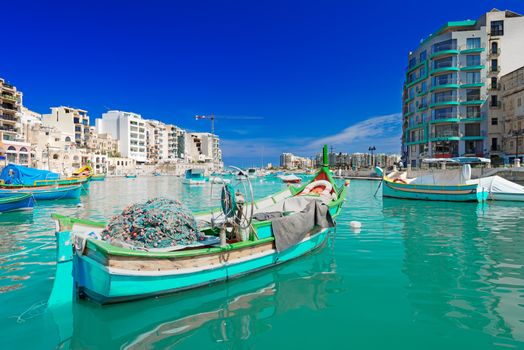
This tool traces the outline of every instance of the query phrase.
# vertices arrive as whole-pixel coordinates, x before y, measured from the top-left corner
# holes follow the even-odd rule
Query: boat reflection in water
[[[171,348],[198,333],[200,337],[204,331],[217,342],[224,342],[245,340],[256,334],[270,330],[272,318],[296,309],[320,310],[327,306],[327,288],[332,293],[338,292],[337,283],[341,283],[340,278],[336,273],[336,266],[332,250],[333,242],[331,237],[326,247],[291,262],[226,283],[221,283],[208,287],[178,293],[164,297],[101,307],[89,301],[80,301],[73,304],[73,323],[72,336],[65,334],[67,327],[65,315],[55,315],[54,319],[58,324],[62,339],[61,346],[72,349],[99,348],[113,349],[118,348],[132,349]]]
[[[414,322],[435,324],[434,332],[444,331],[446,326],[438,322],[444,318],[460,329],[480,332],[475,342],[464,346],[468,348],[482,348],[490,336],[497,337],[504,345],[512,346],[514,341],[524,341],[524,332],[522,326],[524,319],[524,297],[522,290],[524,283],[524,259],[520,247],[524,246],[524,236],[517,230],[510,234],[511,230],[501,230],[501,228],[519,227],[524,203],[493,202],[488,205],[461,203],[449,203],[410,201],[392,199],[384,201],[383,211],[384,217],[400,226],[404,247],[403,273],[408,277],[408,298],[412,308],[412,317]]]

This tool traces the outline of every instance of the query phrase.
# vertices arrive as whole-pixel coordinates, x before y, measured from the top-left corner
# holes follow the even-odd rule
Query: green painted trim
[[[437,119],[430,121],[430,124],[447,123],[456,123],[460,122],[460,118],[448,118],[444,119]]]
[[[459,71],[459,68],[457,67],[445,67],[441,68],[435,69],[430,72],[431,77],[432,76],[439,73],[446,72],[454,72]]]
[[[408,84],[406,84],[406,88],[408,88],[426,79],[427,79],[428,75],[428,60],[426,60],[424,61],[425,69],[425,75],[426,76],[420,77],[414,81]]]
[[[430,108],[432,108],[444,106],[450,106],[459,105],[459,102],[457,101],[444,101],[446,102],[442,102],[434,103],[430,104]]]
[[[471,84],[463,84],[459,86],[462,88],[466,88],[481,87],[485,85],[484,83],[475,83]]]
[[[427,59],[423,61],[418,63],[418,64],[413,67],[408,69],[406,72],[406,76],[413,71],[419,68],[425,64],[427,64]]]
[[[404,117],[408,117],[414,114],[416,112],[409,112],[405,114],[404,113]]]
[[[446,50],[440,51],[435,53],[430,56],[430,59],[432,59],[435,57],[446,55],[457,55],[459,54],[459,50],[455,49],[456,50]]]
[[[427,95],[427,94],[430,92],[426,90],[426,91],[421,92],[416,94],[417,97],[419,97]]]
[[[430,141],[434,142],[435,141],[459,141],[461,138],[458,136],[450,136],[448,137],[442,137],[430,138]]]
[[[460,53],[461,54],[478,53],[482,53],[481,52],[485,51],[485,48],[472,48],[474,49],[469,49],[461,50]]]
[[[482,118],[461,118],[461,121],[465,123],[476,122],[481,122],[485,119],[481,117]]]
[[[436,37],[443,32],[449,29],[453,29],[455,27],[464,27],[475,26],[477,22],[475,21],[477,20],[465,20],[463,21],[454,21],[448,22],[441,27],[421,42],[421,46],[428,41]]]
[[[420,111],[424,111],[428,109],[428,106],[424,106],[426,107],[419,107],[418,106],[417,111],[422,112]]]
[[[481,70],[485,68],[485,66],[481,65],[477,66],[468,66],[460,68],[462,72],[463,71],[480,70]]]
[[[461,105],[481,105],[487,101],[483,100],[473,100],[471,101],[465,101],[461,102]]]
[[[404,101],[404,104],[406,104],[414,100],[414,97],[410,98],[409,98]]]
[[[425,139],[421,141],[406,142],[406,144],[407,146],[419,144],[424,144],[428,142],[427,139]]]
[[[405,131],[407,133],[413,130],[425,127],[427,127],[427,123],[422,123],[418,124],[414,126],[406,128]]]
[[[457,84],[445,84],[441,85],[435,86],[430,89],[430,92],[432,92],[436,90],[443,89],[458,89],[459,87],[459,85]]]
[[[483,140],[484,138],[484,136],[480,136],[481,135],[477,136],[466,136],[462,137],[462,140]]]

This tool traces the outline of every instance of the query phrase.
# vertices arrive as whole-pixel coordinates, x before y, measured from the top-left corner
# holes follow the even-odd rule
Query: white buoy
[[[350,227],[354,229],[360,229],[362,227],[362,223],[357,221],[351,221],[350,223]]]
[[[77,206],[77,208],[79,208],[83,207],[83,204],[82,203],[78,203]]]

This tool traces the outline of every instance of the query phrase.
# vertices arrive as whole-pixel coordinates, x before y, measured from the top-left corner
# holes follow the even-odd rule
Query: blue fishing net
[[[204,240],[204,235],[198,229],[197,223],[192,213],[179,201],[160,197],[148,200],[144,203],[137,203],[125,208],[121,214],[112,218],[107,226],[102,233],[102,238],[112,244],[122,245],[145,249],[150,248],[167,248],[179,245],[188,245],[200,240]]]

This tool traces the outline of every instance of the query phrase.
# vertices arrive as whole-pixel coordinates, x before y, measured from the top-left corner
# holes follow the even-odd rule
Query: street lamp
[[[374,146],[370,146],[368,149],[369,152],[370,150],[371,154],[371,167],[375,166],[374,165],[374,163],[373,152],[376,151],[376,147]]]

